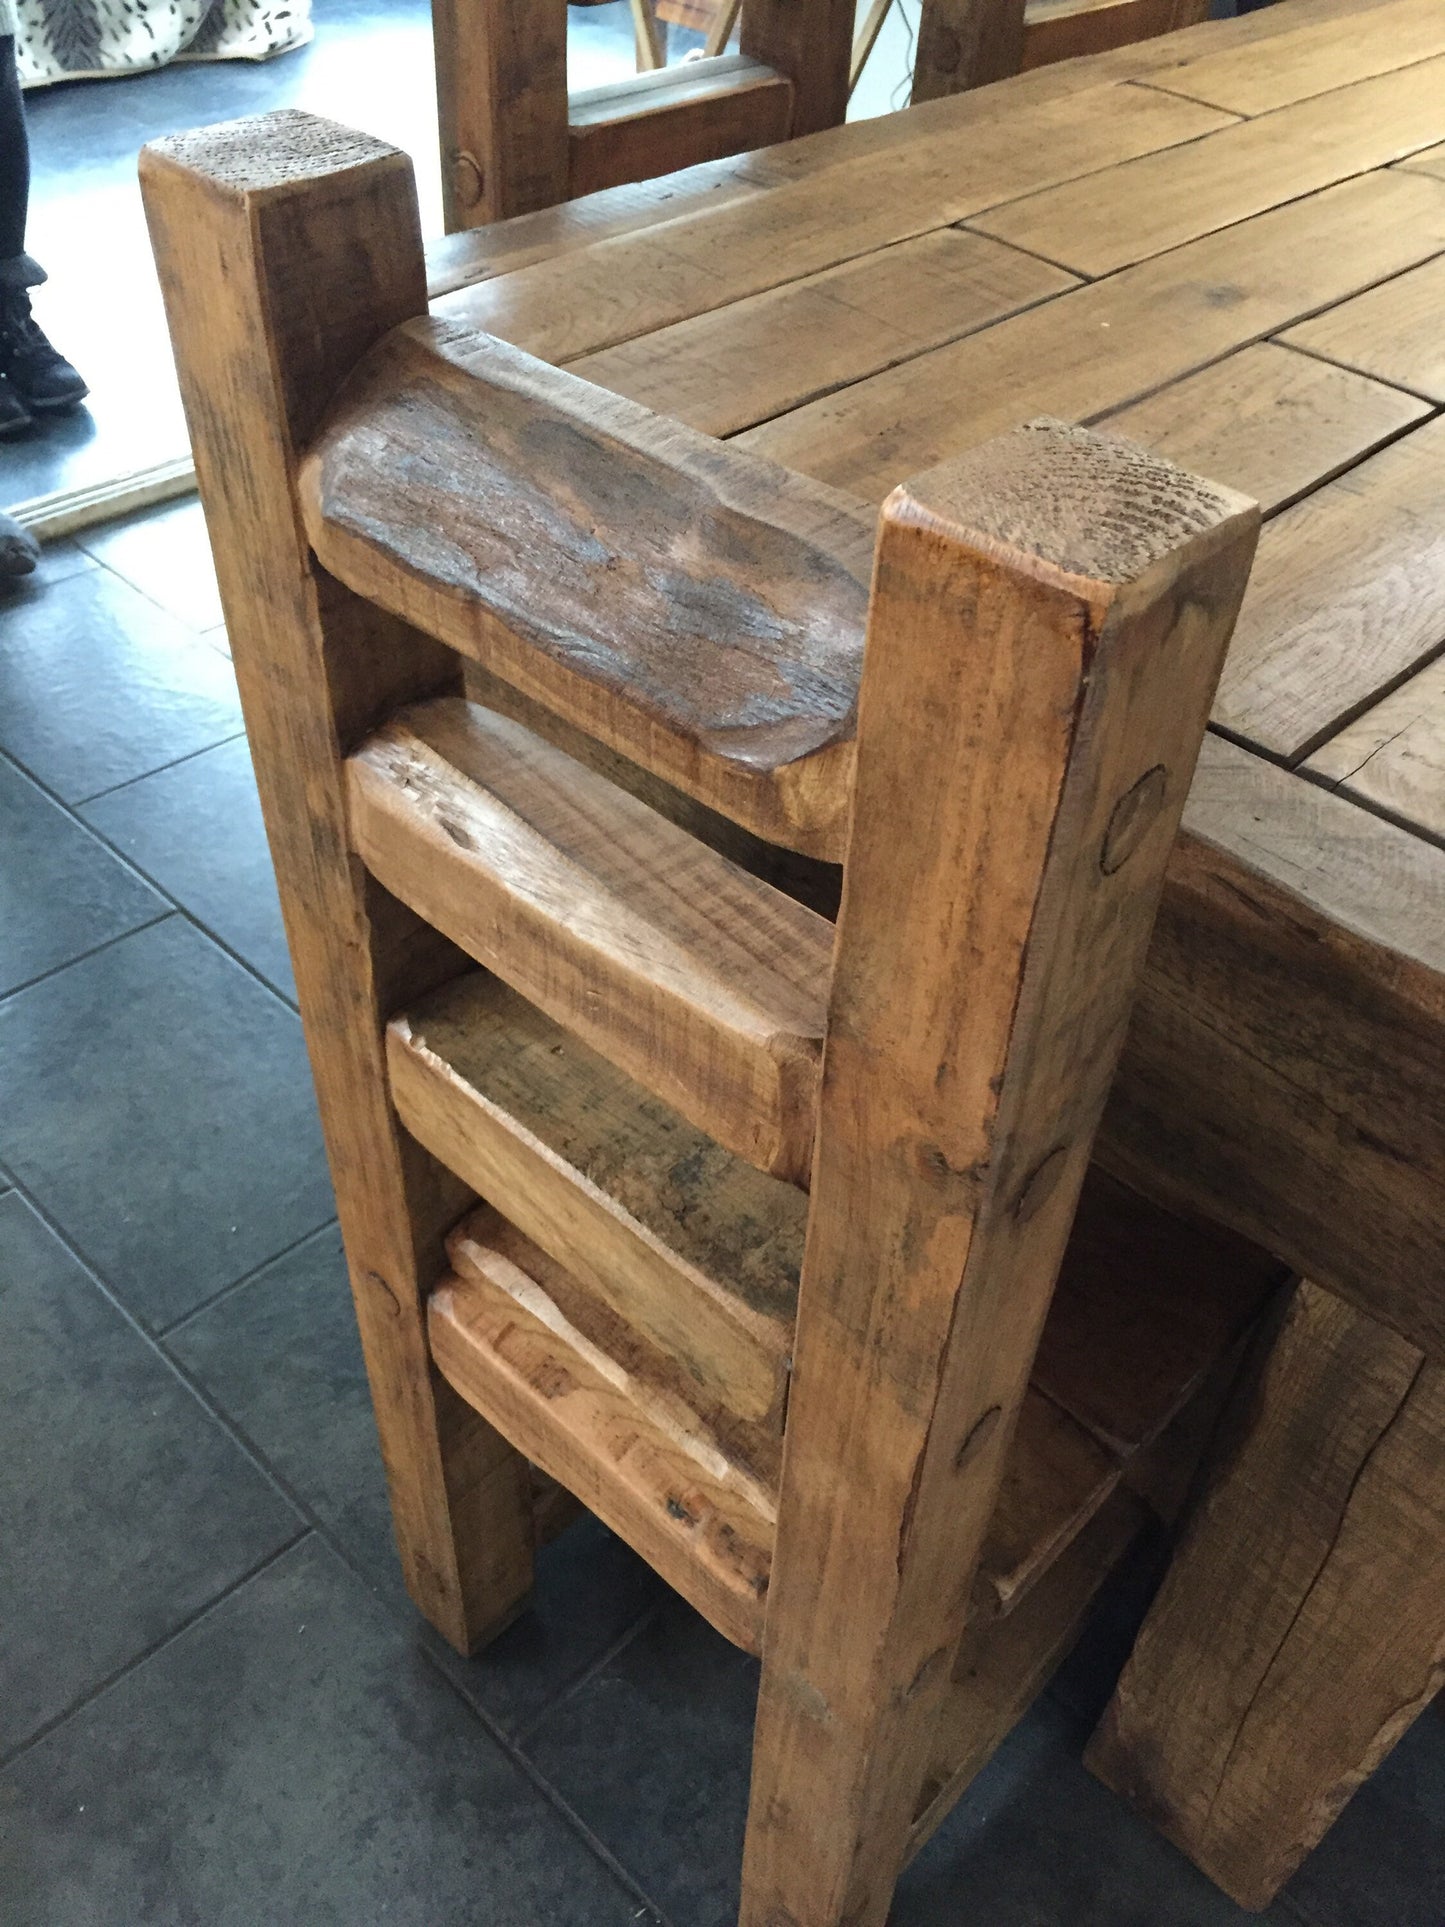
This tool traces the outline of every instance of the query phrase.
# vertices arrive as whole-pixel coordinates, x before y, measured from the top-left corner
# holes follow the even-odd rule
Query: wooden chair
[[[854,0],[720,0],[704,59],[666,67],[651,28],[650,0],[633,0],[641,70],[635,77],[570,96],[567,87],[567,11],[565,0],[432,0],[445,217],[449,233],[838,125],[885,20],[891,0],[872,0],[854,37]],[[980,85],[1059,59],[1093,53],[1193,24],[1207,16],[1206,0],[923,0],[912,87],[915,104]],[[725,52],[737,22],[740,51]]]
[[[144,186],[291,945],[408,1585],[420,1609],[464,1653],[492,1638],[527,1602],[536,1529],[533,1465],[579,1496],[762,1668],[741,1918],[751,1927],[882,1922],[898,1874],[1039,1687],[1152,1502],[1170,1512],[1237,1343],[1281,1274],[1268,1259],[1085,1173],[1217,675],[1254,551],[1256,507],[1119,441],[1045,422],[1018,430],[895,491],[878,519],[843,495],[651,414],[494,340],[429,320],[410,163],[371,139],[292,113],[176,136],[142,156]],[[838,925],[716,848],[785,849],[819,902],[843,875]],[[462,697],[463,662],[479,665],[508,715]]]

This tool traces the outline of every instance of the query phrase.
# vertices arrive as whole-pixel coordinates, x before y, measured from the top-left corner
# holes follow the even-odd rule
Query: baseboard
[[[193,460],[188,453],[117,478],[54,492],[12,506],[8,512],[42,542],[54,540],[126,514],[191,493],[196,486]]]

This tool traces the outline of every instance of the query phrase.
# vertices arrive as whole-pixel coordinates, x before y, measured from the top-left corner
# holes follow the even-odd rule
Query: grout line
[[[642,1610],[634,1621],[602,1652],[559,1688],[555,1694],[511,1735],[519,1750],[529,1744],[543,1725],[564,1705],[573,1698],[636,1640],[658,1616],[664,1602],[659,1599]]]
[[[292,1014],[297,1014],[297,1002],[270,980],[261,970],[182,901],[157,877],[143,867],[97,825],[79,813],[82,805],[69,802],[10,753],[0,747],[0,759],[9,763],[82,830],[113,855],[132,876],[148,885],[182,917],[251,976]],[[148,777],[180,766],[244,738],[245,730],[86,799],[84,806],[143,783]]]
[[[497,1722],[474,1703],[424,1640],[417,1649],[438,1675],[476,1718],[514,1767],[625,1888],[648,1911],[660,1927],[671,1927],[666,1914],[600,1837],[589,1826],[541,1770]],[[656,1608],[649,1608],[631,1632],[637,1633]]]
[[[238,1277],[225,1284],[167,1324],[154,1327],[151,1334],[163,1345],[175,1334],[186,1328],[195,1320],[257,1279],[261,1274],[311,1241],[320,1237],[335,1227],[338,1221],[334,1216],[305,1232]]]
[[[78,799],[68,806],[76,811],[131,788],[157,775],[180,767],[245,737],[244,727],[222,738],[111,786]],[[208,648],[214,655],[214,647],[202,643],[200,631],[192,637],[197,646]]]
[[[207,1601],[132,1656],[103,1679],[89,1687],[61,1711],[49,1719],[12,1749],[0,1755],[0,1770],[7,1769],[25,1754],[205,1619],[245,1586],[311,1536],[311,1528],[302,1522],[289,1539],[266,1554]]]
[[[634,1897],[654,1915],[660,1927],[670,1927],[665,1914],[510,1737],[494,1715],[472,1698],[442,1663],[429,1641],[440,1637],[413,1607],[399,1611],[347,1546],[250,1437],[155,1334],[146,1329],[49,1212],[19,1180],[15,1190],[77,1262],[98,1291],[185,1388],[220,1429],[300,1517],[301,1528],[288,1544],[266,1558],[247,1578],[308,1536],[327,1546],[374,1606],[415,1638],[416,1648],[511,1762]],[[600,1664],[639,1633],[657,1607],[649,1607],[596,1664]],[[177,1634],[171,1634],[128,1664],[112,1680],[140,1663]],[[78,1702],[43,1729],[48,1733],[78,1710]],[[543,1714],[569,1694],[575,1681],[548,1702]],[[21,1745],[22,1752],[44,1735],[36,1734]],[[113,1681],[107,1680],[87,1697],[92,1698]],[[207,1606],[185,1623],[191,1624],[211,1607]],[[589,1677],[597,1668],[591,1665],[583,1671]]]
[[[167,906],[154,916],[75,955],[0,993],[0,1006],[4,1005],[8,1000],[36,987],[74,966],[97,956],[132,937],[170,920],[177,912],[166,898]]]

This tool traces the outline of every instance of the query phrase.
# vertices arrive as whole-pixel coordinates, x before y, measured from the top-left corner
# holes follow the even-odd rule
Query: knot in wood
[[[1168,773],[1165,765],[1159,764],[1149,769],[1117,801],[1111,813],[1100,853],[1100,869],[1105,876],[1113,876],[1142,844],[1163,806],[1168,789]]]

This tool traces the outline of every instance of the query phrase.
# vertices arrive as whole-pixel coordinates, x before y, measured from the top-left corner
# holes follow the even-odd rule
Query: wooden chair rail
[[[300,470],[300,494],[310,543],[324,566],[350,588],[476,659],[596,738],[763,837],[837,860],[845,837],[872,536],[872,514],[839,493],[607,394],[491,337],[420,319],[386,336],[343,387]]]

